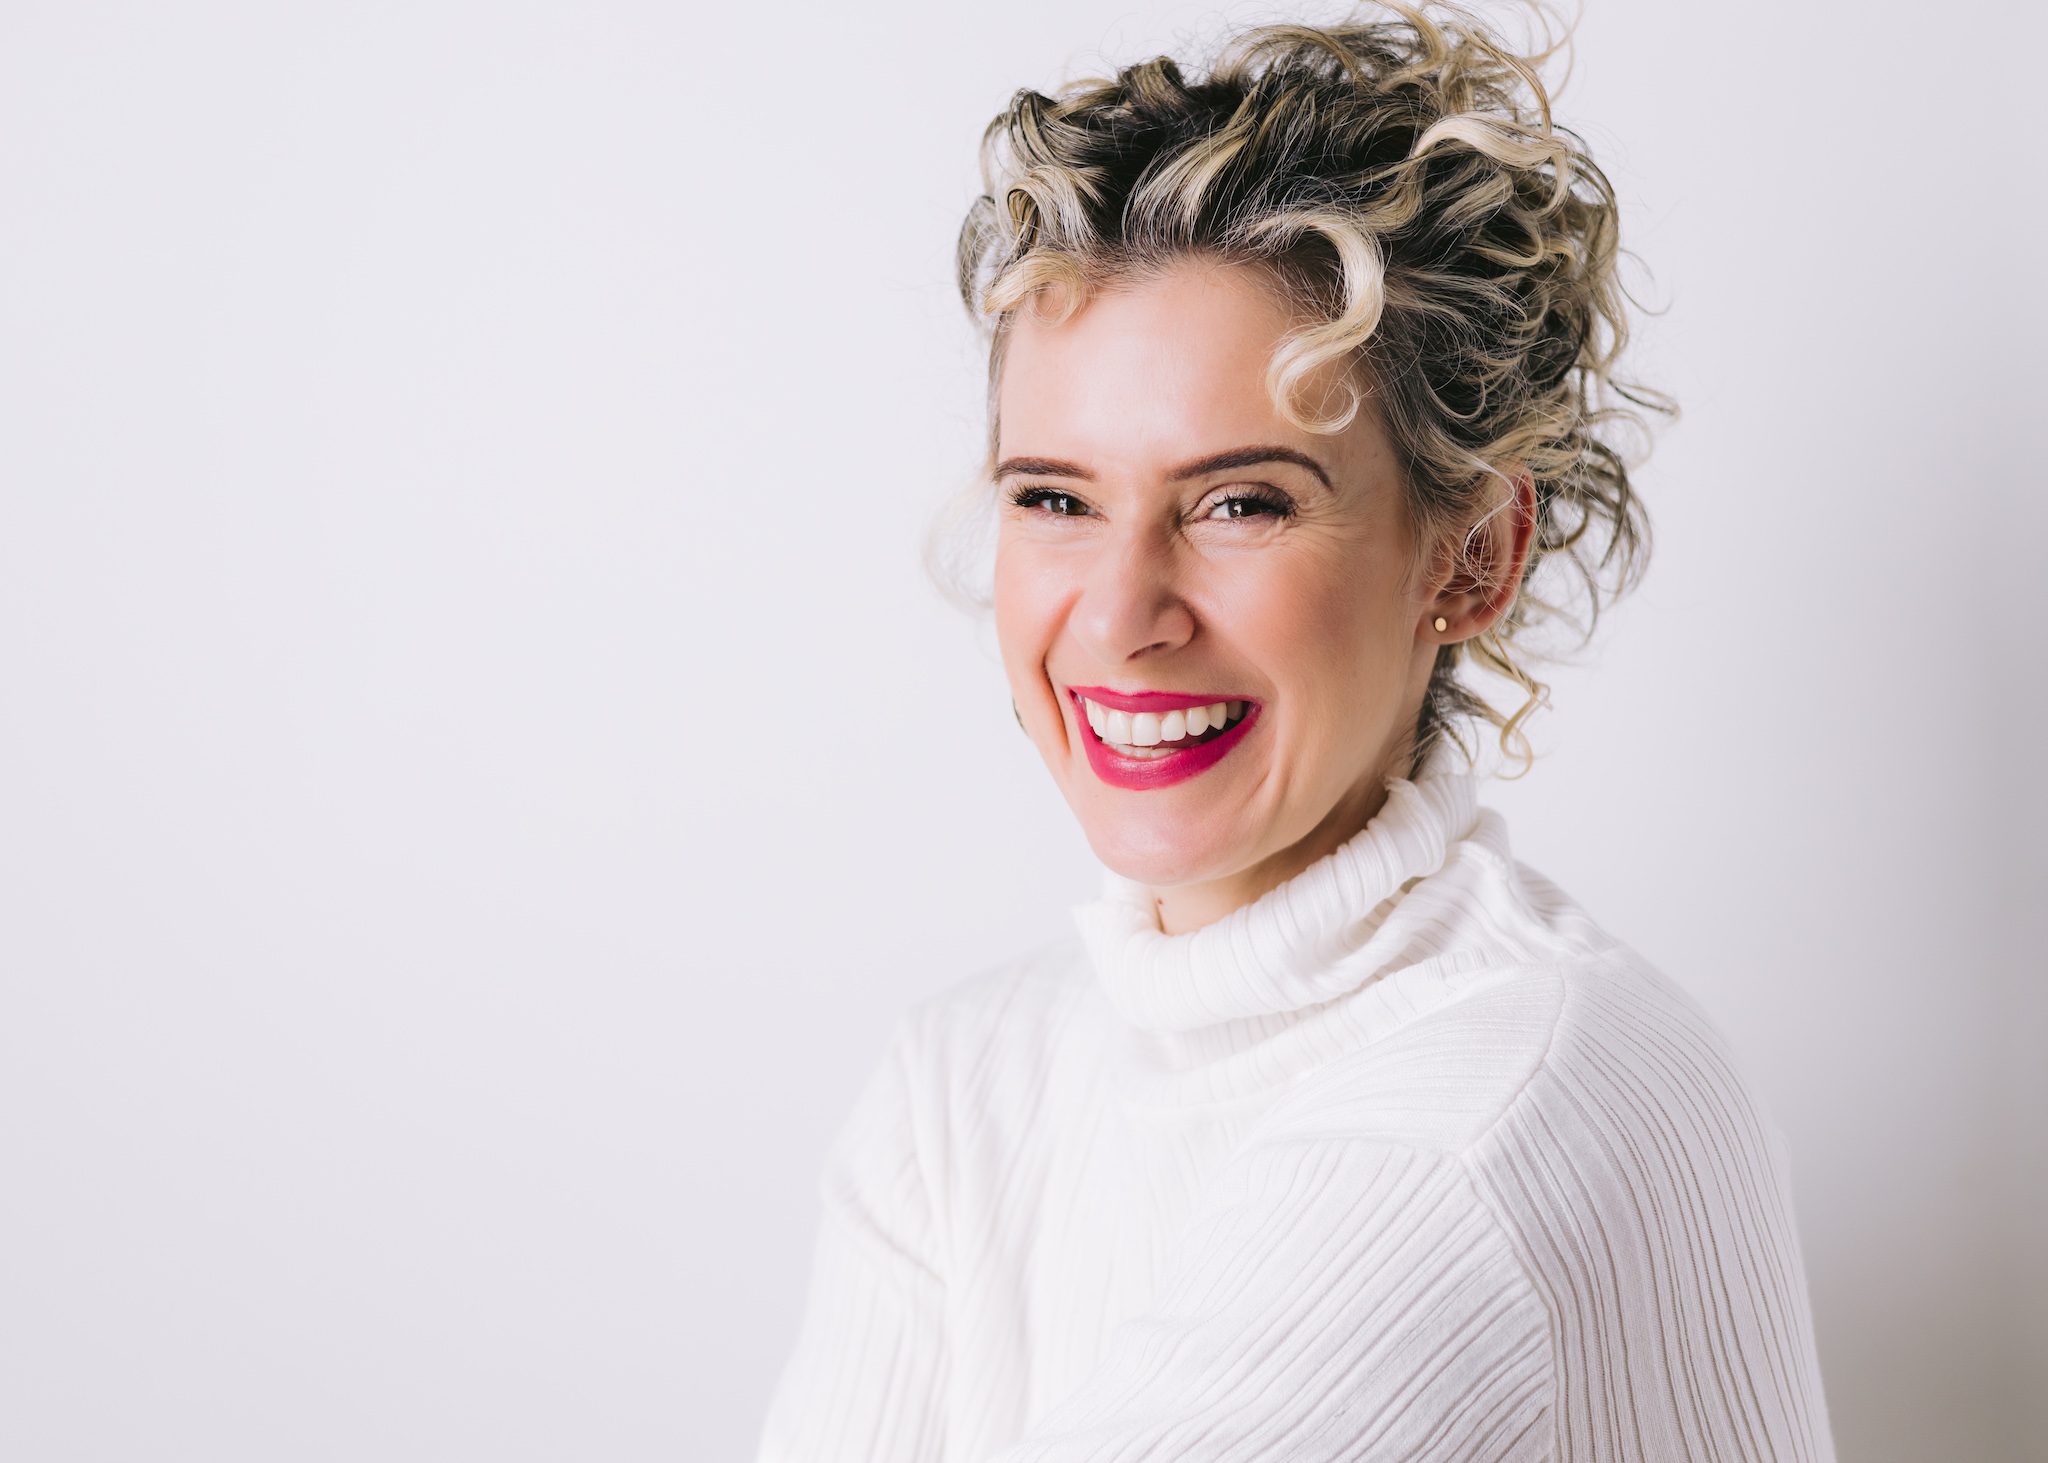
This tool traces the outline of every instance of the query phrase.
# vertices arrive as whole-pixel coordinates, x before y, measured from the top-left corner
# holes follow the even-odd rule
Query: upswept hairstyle
[[[1617,205],[1609,182],[1574,135],[1554,125],[1539,69],[1563,43],[1521,56],[1464,10],[1389,2],[1373,7],[1387,16],[1326,28],[1281,24],[1240,33],[1199,76],[1164,56],[1046,94],[1023,89],[985,132],[984,189],[960,231],[957,274],[964,302],[990,332],[990,465],[995,461],[997,391],[1007,335],[1020,307],[1068,315],[1097,291],[1194,257],[1264,268],[1308,322],[1281,343],[1266,378],[1282,415],[1312,433],[1341,431],[1371,398],[1404,462],[1412,516],[1425,543],[1503,506],[1507,469],[1522,465],[1535,480],[1536,516],[1529,570],[1554,562],[1575,582],[1587,636],[1603,603],[1632,584],[1648,550],[1648,526],[1618,442],[1642,423],[1632,406],[1670,412],[1666,398],[1619,383],[1612,373],[1628,332],[1617,268]],[[1562,607],[1529,594],[1526,577],[1510,610],[1486,636],[1440,648],[1417,729],[1417,757],[1470,716],[1498,727],[1503,750],[1527,763],[1523,722],[1548,696],[1510,652],[1515,637]],[[1465,656],[1521,687],[1522,707],[1504,716],[1458,679]],[[1331,362],[1348,365],[1335,398],[1306,389]]]

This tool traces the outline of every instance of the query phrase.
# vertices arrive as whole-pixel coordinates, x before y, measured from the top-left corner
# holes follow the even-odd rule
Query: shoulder
[[[1725,1038],[1697,1003],[1649,965],[1625,951],[1561,980],[1556,1015],[1542,1058],[1470,1149],[1470,1158],[1507,1210],[1533,1216],[1566,1202],[1555,1183],[1532,1186],[1525,1180],[1532,1162],[1569,1184],[1572,1209],[1590,1209],[1639,1228],[1649,1219],[1706,1234],[1742,1215],[1788,1242],[1792,1227],[1783,1142]]]
[[[1540,1059],[1462,1153],[1462,1166],[1552,1312],[1560,1357],[1559,1436],[1589,1440],[1618,1425],[1646,1457],[1826,1456],[1826,1424],[1783,1143],[1721,1035],[1697,1004],[1640,959],[1620,950],[1554,977],[1554,1011]],[[1694,1379],[1684,1390],[1670,1385],[1676,1375]]]
[[[1083,955],[1076,940],[1052,944],[980,974],[914,1006],[896,1025],[887,1052],[870,1082],[866,1105],[892,1109],[900,1128],[902,1112],[961,1096],[963,1086],[985,1101],[991,1079],[1041,1066],[1060,1046],[1093,994]]]
[[[907,1060],[929,1076],[1030,1061],[1054,1048],[1092,992],[1086,959],[1077,939],[1053,943],[977,975],[912,1008],[901,1024],[898,1040]]]
[[[979,975],[913,1008],[898,1024],[884,1056],[846,1117],[827,1163],[823,1188],[828,1211],[852,1220],[856,1231],[890,1235],[890,1246],[936,1266],[929,1253],[936,1244],[932,1194],[955,1164],[964,1126],[999,1117],[1018,1092],[1040,1085],[1033,1079],[1085,990],[1077,947],[1053,945]]]
[[[1455,931],[1412,964],[1390,972],[1349,1003],[1356,1010],[1329,1016],[1357,1026],[1365,1040],[1297,1085],[1271,1115],[1273,1124],[1293,1135],[1355,1136],[1448,1154],[1473,1155],[1510,1120],[1540,1112],[1539,1125],[1560,1133],[1607,1120],[1616,1103],[1662,1109],[1689,1135],[1698,1138],[1739,1112],[1763,1142],[1760,1111],[1722,1036],[1696,1002],[1634,951],[1612,939],[1552,884],[1482,847],[1435,925]]]
[[[928,1152],[944,1155],[947,1168],[958,1169],[965,1153],[990,1162],[1008,1154],[1046,1121],[1048,1110],[1064,1110],[1076,1084],[1090,1085],[1099,1079],[1106,1036],[1102,1003],[1078,940],[1057,942],[976,976],[910,1010],[899,1026],[894,1057]]]

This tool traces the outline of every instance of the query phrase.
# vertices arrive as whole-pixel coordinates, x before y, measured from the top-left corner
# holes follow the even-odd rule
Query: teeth
[[[1129,713],[1111,709],[1082,697],[1082,707],[1090,728],[1103,740],[1128,755],[1155,757],[1167,755],[1177,749],[1170,745],[1220,729],[1242,717],[1249,703],[1241,701],[1218,702],[1159,714],[1145,712]]]

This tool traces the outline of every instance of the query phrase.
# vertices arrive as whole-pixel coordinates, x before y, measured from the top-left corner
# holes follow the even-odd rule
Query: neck
[[[1169,935],[1184,934],[1203,927],[1260,898],[1331,853],[1362,831],[1385,803],[1387,792],[1384,776],[1376,774],[1350,791],[1304,838],[1235,873],[1214,879],[1150,890],[1161,931]]]

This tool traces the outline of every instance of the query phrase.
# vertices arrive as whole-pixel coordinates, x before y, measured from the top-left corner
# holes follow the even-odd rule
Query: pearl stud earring
[[[1434,618],[1433,627],[1435,631],[1441,633],[1447,630],[1448,626],[1446,618],[1441,616]]]

